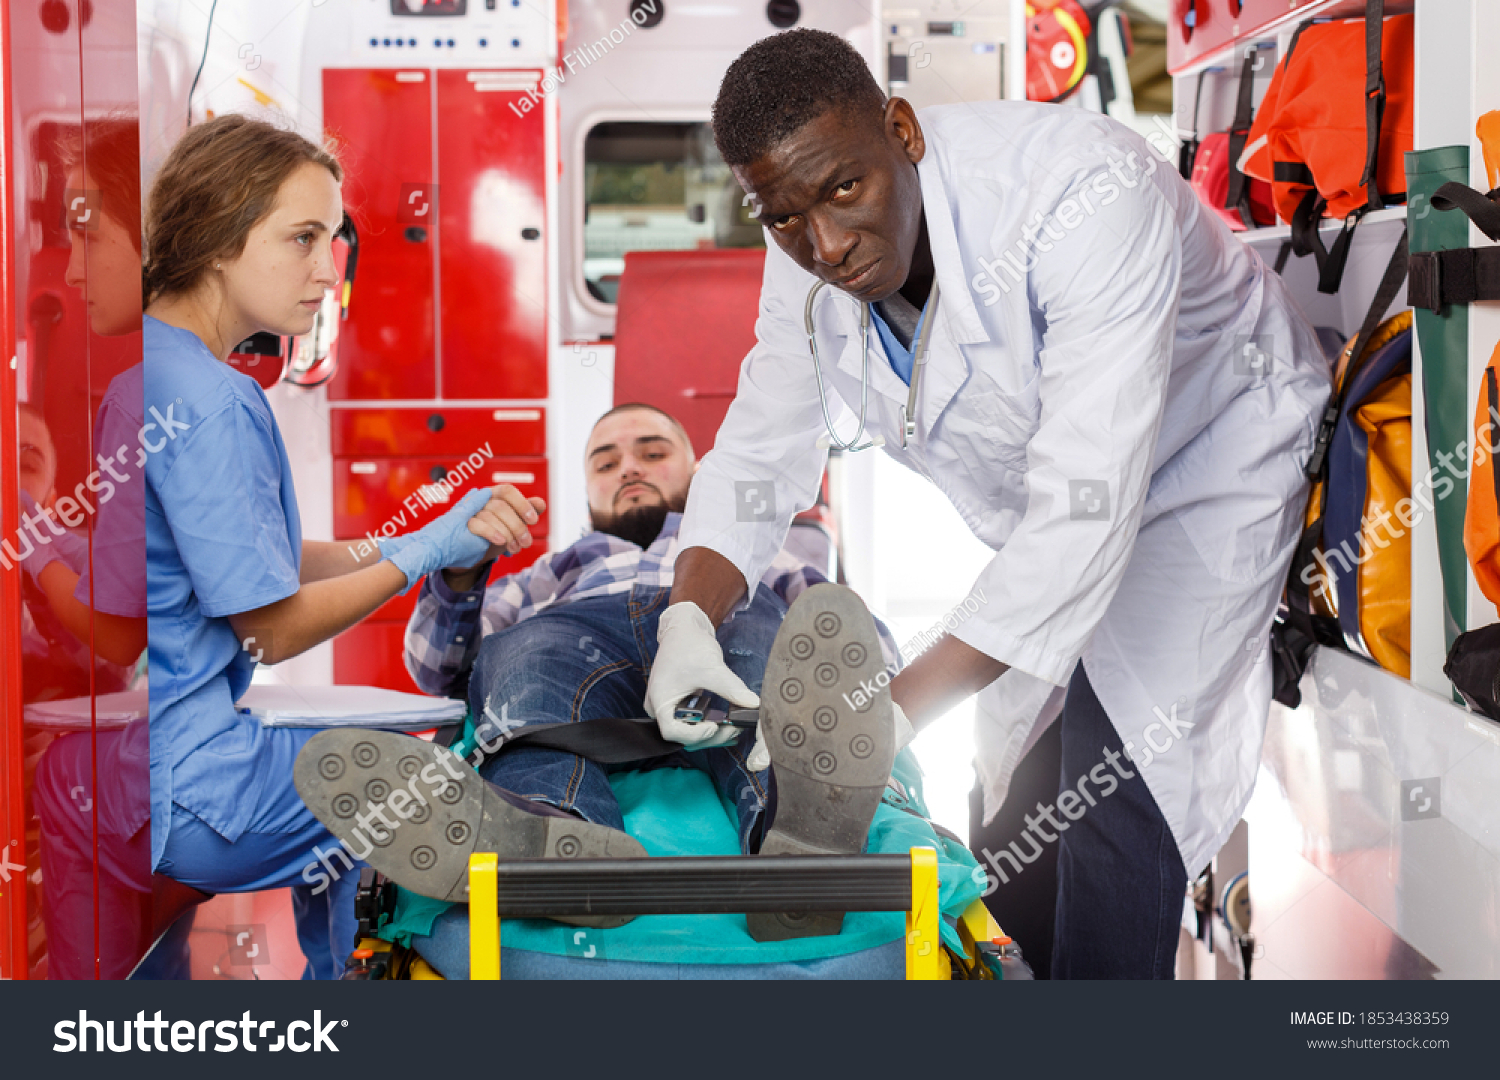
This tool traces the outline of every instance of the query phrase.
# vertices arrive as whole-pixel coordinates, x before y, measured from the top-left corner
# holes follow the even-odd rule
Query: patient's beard
[[[618,537],[643,549],[648,548],[658,537],[669,513],[682,511],[685,506],[685,496],[659,503],[637,506],[611,516],[595,515],[593,521],[595,529]]]

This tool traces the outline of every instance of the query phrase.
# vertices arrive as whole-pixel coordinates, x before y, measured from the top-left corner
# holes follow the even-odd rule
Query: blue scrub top
[[[903,382],[909,386],[914,365],[914,355],[912,350],[902,345],[880,313],[876,305],[870,304],[870,312],[880,340],[892,369]],[[926,316],[925,305],[912,336],[913,348],[920,337],[922,325]]]
[[[268,785],[290,786],[290,776],[267,777],[257,765],[266,735],[258,722],[233,708],[250,683],[255,663],[242,647],[226,616],[259,608],[297,593],[300,584],[301,529],[287,452],[265,394],[253,380],[218,360],[195,334],[147,317],[144,330],[144,426],[147,574],[150,681],[152,867],[158,865],[167,842],[175,802],[232,843],[243,833]]]
[[[137,364],[112,379],[105,393],[94,426],[94,450],[96,455],[98,507],[91,564],[86,560],[73,596],[80,602],[117,617],[144,618],[148,616],[145,575],[144,450],[142,438],[154,443],[155,428],[148,429],[143,414],[143,365]]]

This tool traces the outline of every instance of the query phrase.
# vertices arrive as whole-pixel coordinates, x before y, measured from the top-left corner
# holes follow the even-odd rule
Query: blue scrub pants
[[[357,922],[353,907],[360,867],[340,849],[340,841],[309,813],[292,785],[292,768],[298,751],[317,731],[304,729],[266,729],[265,751],[254,765],[267,776],[281,778],[283,783],[268,785],[244,833],[232,843],[185,808],[174,803],[169,837],[157,871],[205,892],[244,892],[291,887],[299,943],[307,962],[303,979],[338,979],[353,948]],[[224,777],[225,796],[233,798],[237,787],[233,776]]]

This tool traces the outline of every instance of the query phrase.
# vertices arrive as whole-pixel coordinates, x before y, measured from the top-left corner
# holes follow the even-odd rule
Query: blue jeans
[[[1141,776],[1124,757],[1119,763],[1128,775],[1108,798],[1102,798],[1059,835],[1055,923],[1050,976],[1055,979],[1173,979],[1187,879],[1174,837]],[[1080,664],[1071,680],[1061,718],[1062,768],[1059,790],[1072,787],[1105,759],[1105,748],[1122,755],[1122,743]]]
[[[475,717],[500,717],[514,731],[524,730],[526,723],[574,723],[601,717],[645,717],[644,694],[657,646],[657,622],[668,605],[670,590],[636,587],[629,592],[580,600],[551,608],[483,639],[468,688]],[[742,852],[755,853],[774,798],[769,769],[752,774],[745,760],[753,744],[753,731],[745,730],[737,742],[726,747],[673,754],[626,766],[607,766],[568,752],[522,745],[502,747],[478,768],[484,779],[528,799],[547,803],[598,824],[623,830],[623,818],[606,775],[613,767],[695,767],[709,774],[722,798],[737,809]],[[776,594],[759,584],[750,606],[725,622],[717,632],[727,666],[758,694],[770,648],[788,609]]]

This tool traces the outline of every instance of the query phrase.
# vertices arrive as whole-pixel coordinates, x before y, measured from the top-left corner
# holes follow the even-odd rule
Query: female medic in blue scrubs
[[[292,887],[299,939],[308,964],[304,977],[337,978],[353,941],[355,872],[330,877],[319,857],[339,844],[305,808],[292,787],[293,759],[315,731],[269,729],[234,709],[257,663],[276,663],[329,639],[438,568],[466,566],[531,544],[528,529],[544,506],[507,486],[473,491],[420,531],[382,543],[379,553],[358,553],[345,544],[303,540],[287,453],[269,404],[259,385],[223,362],[234,345],[258,331],[297,336],[310,331],[325,291],[338,285],[330,241],[343,220],[340,165],[330,154],[292,132],[232,114],[189,129],[156,176],[146,215],[143,430],[149,630],[152,861],[156,871],[209,893]]]

